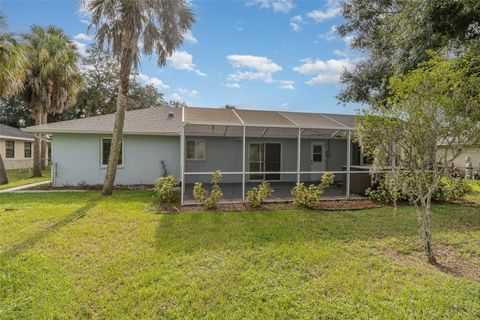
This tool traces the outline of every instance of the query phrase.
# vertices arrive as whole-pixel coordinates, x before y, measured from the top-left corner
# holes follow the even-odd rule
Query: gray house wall
[[[123,145],[123,165],[118,168],[115,185],[154,184],[155,180],[163,174],[161,162],[164,161],[168,174],[173,175],[180,179],[180,137],[163,136],[125,135]],[[103,184],[107,168],[100,165],[101,138],[109,135],[85,134],[55,134],[52,141],[52,156],[54,175],[53,180],[54,186],[70,186],[82,184],[91,185]],[[185,139],[202,139],[206,141],[206,160],[185,160],[185,172],[209,172],[217,170],[224,172],[237,172],[242,171],[242,139],[227,137],[189,137]],[[310,158],[311,142],[316,141],[324,141],[326,148],[326,170],[333,171],[342,171],[346,164],[347,144],[345,140],[339,140],[303,139],[301,146],[301,171],[310,171]],[[275,142],[281,144],[281,171],[296,171],[297,151],[297,139],[255,138],[247,138],[246,167],[248,172],[249,149],[247,144],[255,142]],[[186,183],[203,182],[210,182],[210,175],[186,175]],[[241,182],[241,175],[224,175],[222,182]],[[283,174],[280,181],[295,182],[296,174]],[[303,175],[301,180],[309,180],[310,175]],[[341,175],[337,175],[336,180],[341,180]]]
[[[166,136],[152,136],[126,135],[123,142],[123,165],[118,168],[115,181],[115,185],[152,184],[162,173],[161,160],[165,162],[168,173],[180,177],[180,137]],[[81,134],[54,134],[52,142],[52,157],[54,174],[53,181],[55,186],[66,186],[82,184],[92,185],[103,184],[106,172],[106,168],[100,165],[101,138],[109,135]]]
[[[242,171],[242,140],[237,138],[227,137],[212,137],[190,136],[185,140],[205,140],[206,144],[206,153],[205,160],[185,160],[185,172],[209,172],[217,170],[224,172],[237,172]],[[347,162],[347,140],[303,139],[301,143],[301,171],[310,171],[310,161],[311,143],[320,141],[325,143],[326,150],[325,151],[326,157],[325,170],[332,171],[342,171]],[[246,171],[248,171],[249,148],[248,147],[249,143],[260,142],[273,142],[281,144],[281,171],[297,171],[297,140],[285,138],[246,138]],[[208,175],[186,175],[186,183],[203,182],[209,182],[211,177]],[[223,182],[241,182],[241,175],[225,175],[221,178]],[[296,174],[283,174],[280,181],[296,182]],[[310,175],[303,175],[301,179],[309,180]],[[338,180],[341,180],[341,175],[338,175]]]

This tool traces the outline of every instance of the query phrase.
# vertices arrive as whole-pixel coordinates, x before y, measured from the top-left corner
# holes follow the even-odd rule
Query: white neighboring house
[[[31,168],[33,165],[33,148],[34,136],[30,133],[24,132],[19,129],[2,124],[0,124],[0,152],[7,170]]]

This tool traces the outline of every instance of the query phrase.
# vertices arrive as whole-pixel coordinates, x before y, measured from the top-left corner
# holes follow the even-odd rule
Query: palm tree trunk
[[[126,37],[121,59],[120,72],[120,76],[116,109],[112,140],[110,151],[109,158],[105,180],[102,192],[103,194],[108,196],[112,194],[120,153],[122,143],[124,122],[127,103],[127,97],[130,75],[133,63],[133,52],[132,48],[129,44],[128,37]],[[135,41],[133,45],[137,45]]]
[[[33,171],[32,176],[35,177],[41,177],[42,175],[41,160],[41,135],[37,133],[36,132],[33,147]],[[37,112],[35,112],[34,116],[36,125],[40,125],[42,121],[41,115]]]
[[[2,157],[0,153],[0,185],[8,184],[8,179],[6,171],[4,164],[3,158]]]

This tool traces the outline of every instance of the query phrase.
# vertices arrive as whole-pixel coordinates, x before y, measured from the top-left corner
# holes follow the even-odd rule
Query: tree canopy
[[[374,172],[382,172],[391,186],[408,196],[417,209],[421,235],[427,256],[430,262],[436,262],[431,244],[430,219],[430,202],[441,180],[447,174],[447,165],[466,150],[480,143],[480,58],[476,55],[470,55],[452,60],[445,59],[429,51],[431,59],[424,63],[420,64],[418,68],[403,75],[394,76],[390,79],[388,89],[388,99],[377,103],[370,108],[363,111],[356,121],[358,140],[363,150],[374,158]]]
[[[353,70],[345,71],[341,80],[346,86],[338,97],[341,102],[351,102],[368,103],[385,99],[388,93],[387,87],[389,78],[394,75],[406,73],[429,59],[428,50],[434,50],[441,53],[446,47],[450,56],[461,56],[470,52],[478,53],[480,48],[480,2],[476,0],[465,0],[459,1],[441,0],[348,0],[342,4],[342,12],[346,22],[336,28],[341,36],[352,36],[351,47],[366,53],[367,57],[358,63]]]

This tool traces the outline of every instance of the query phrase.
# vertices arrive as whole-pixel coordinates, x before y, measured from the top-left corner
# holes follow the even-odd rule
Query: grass
[[[31,178],[32,174],[31,169],[19,169],[17,170],[7,170],[7,176],[9,180],[9,183],[4,185],[0,185],[0,190],[21,186],[33,183],[44,181],[49,181],[51,178],[51,173],[50,169],[47,169],[42,172],[43,177]]]
[[[415,214],[411,207],[402,207],[394,214],[391,208],[349,212],[328,212],[301,210],[224,213],[218,212],[173,214],[167,215],[151,213],[152,192],[143,191],[123,191],[105,199],[96,192],[74,193],[0,194],[0,319],[130,319],[135,318],[180,319],[314,319],[372,319],[413,318],[436,319],[477,319],[480,314],[480,283],[472,277],[455,275],[430,266],[413,257],[422,256],[419,247]],[[473,268],[480,268],[480,215],[476,207],[442,205],[433,207],[434,244],[453,248]]]

